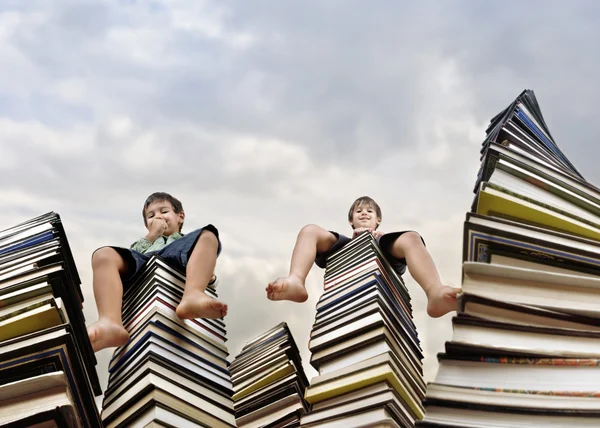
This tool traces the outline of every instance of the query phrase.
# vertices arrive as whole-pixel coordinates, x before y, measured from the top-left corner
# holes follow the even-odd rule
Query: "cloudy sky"
[[[51,210],[61,214],[83,283],[86,322],[93,322],[97,315],[91,285],[90,255],[99,245],[128,245],[146,232],[139,212],[148,193],[166,190],[182,200],[187,216],[184,232],[211,222],[219,228],[224,249],[217,266],[222,299],[229,304],[228,345],[232,359],[246,341],[284,320],[288,322],[299,345],[305,349],[321,287],[322,273],[316,266],[308,277],[309,302],[300,304],[267,301],[264,290],[268,281],[287,273],[297,231],[308,222],[349,233],[345,215],[354,198],[368,194],[383,207],[383,231],[414,229],[422,233],[446,283],[460,285],[462,222],[470,205],[479,158],[478,152],[488,120],[526,88],[534,89],[548,125],[560,147],[589,182],[600,184],[597,162],[600,155],[598,110],[600,63],[598,16],[600,9],[595,2],[530,1],[517,3],[468,1],[237,1],[227,2],[188,0],[115,1],[87,0],[5,0],[0,3],[0,225],[2,229]],[[433,321],[425,313],[425,295],[406,273],[424,353],[425,378],[432,381],[437,369],[435,355],[451,337],[450,315]],[[98,353],[101,384],[106,386],[109,351]],[[306,348],[303,357],[309,378],[314,375]]]

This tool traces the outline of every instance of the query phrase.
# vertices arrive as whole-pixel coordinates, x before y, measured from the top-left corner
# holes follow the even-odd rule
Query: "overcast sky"
[[[264,290],[267,282],[286,273],[298,229],[309,222],[350,234],[345,215],[354,198],[369,194],[383,207],[383,231],[413,229],[421,232],[446,284],[460,285],[463,220],[472,200],[480,147],[488,121],[526,88],[534,89],[548,125],[560,148],[589,182],[600,185],[598,100],[600,95],[599,8],[596,2],[560,1],[495,2],[467,1],[236,1],[162,0],[94,1],[3,0],[0,5],[0,192],[2,229],[48,211],[57,211],[63,220],[83,283],[85,317],[90,324],[97,316],[91,285],[90,253],[106,244],[127,246],[145,234],[140,212],[145,198],[154,191],[168,191],[181,200],[187,215],[184,233],[211,222],[220,229],[223,250],[217,265],[222,300],[229,304],[227,345],[233,359],[245,342],[282,321],[287,321],[302,350],[308,378],[315,376],[306,346],[322,284],[322,271],[315,267],[308,278],[309,301],[303,304],[267,301]],[[407,272],[405,278],[413,296],[415,318],[425,355],[425,378],[432,381],[437,369],[436,355],[451,336],[451,315],[434,321],[425,315],[425,295]],[[106,384],[109,351],[99,353],[98,371],[103,388]]]

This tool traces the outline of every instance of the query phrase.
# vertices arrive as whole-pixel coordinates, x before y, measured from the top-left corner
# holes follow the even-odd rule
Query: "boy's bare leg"
[[[434,318],[440,317],[449,312],[456,310],[456,297],[459,289],[447,286],[442,283],[437,269],[432,258],[422,242],[418,233],[414,232],[407,232],[398,237],[392,246],[391,252],[394,257],[401,258],[406,258],[407,266],[411,275],[426,293],[428,299],[427,314]]]
[[[186,270],[186,282],[183,296],[181,301],[176,310],[178,317],[182,319],[203,318],[220,318],[226,316],[228,307],[224,303],[212,298],[205,293],[206,288],[212,277],[215,268],[218,248],[218,241],[216,236],[211,232],[207,230],[201,232],[193,251],[189,258]]]
[[[308,294],[305,288],[305,280],[315,260],[317,252],[323,252],[329,250],[335,243],[337,239],[332,233],[316,225],[308,225],[303,227],[299,233],[293,252],[291,262],[290,271],[288,277],[281,277],[269,283],[266,288],[268,300],[288,300],[296,302],[303,302],[307,300]]]
[[[122,323],[121,310],[123,290],[120,274],[125,272],[126,266],[124,261],[114,248],[105,247],[97,250],[93,255],[92,259],[94,295],[98,310],[98,320],[87,328],[88,333],[94,352],[110,347],[115,347],[123,345],[129,340],[129,335]]]

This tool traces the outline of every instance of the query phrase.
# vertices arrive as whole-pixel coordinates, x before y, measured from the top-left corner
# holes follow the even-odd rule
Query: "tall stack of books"
[[[439,354],[439,369],[434,383],[428,385],[426,401],[427,416],[420,426],[451,427],[557,427],[600,426],[600,261],[600,190],[585,181],[556,145],[547,128],[533,92],[528,90],[492,120],[482,151],[482,163],[476,186],[476,195],[471,212],[467,214],[464,230],[462,293],[459,297],[457,315],[453,320],[453,338],[445,347],[445,353]]]
[[[389,426],[398,427],[413,426],[415,421],[423,418],[422,400],[425,395],[425,384],[422,377],[422,353],[416,329],[412,319],[412,310],[408,291],[400,277],[394,272],[370,233],[365,232],[328,258],[324,281],[324,292],[319,301],[309,344],[311,363],[319,373],[311,382],[304,396],[313,406],[312,412],[302,418],[302,426],[311,427]]]
[[[130,336],[129,342],[115,351],[109,365],[109,379],[103,402],[102,418],[106,427],[144,427],[148,426],[193,427],[201,426],[220,427],[235,426],[232,397],[232,385],[228,368],[225,325],[222,319],[203,319],[181,320],[176,315],[175,310],[183,295],[185,280],[185,275],[168,265],[160,258],[154,255],[125,289],[123,300],[123,323]],[[216,281],[212,281],[205,292],[216,299]]]
[[[248,342],[230,366],[234,392],[234,404],[237,426],[249,428],[268,427],[300,427],[300,417],[308,411],[310,407],[303,397],[308,381],[303,371],[301,357],[297,346],[286,323],[282,323]]]
[[[14,427],[36,426],[43,427],[101,427],[101,422],[94,398],[101,393],[96,367],[96,360],[87,333],[82,308],[83,297],[78,274],[60,217],[55,213],[48,213],[0,232],[0,425]]]

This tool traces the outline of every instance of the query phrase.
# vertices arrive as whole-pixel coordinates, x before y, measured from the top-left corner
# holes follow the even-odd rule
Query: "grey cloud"
[[[11,207],[0,219],[0,227],[7,227],[52,208],[62,214],[85,282],[87,320],[94,319],[89,253],[107,242],[126,245],[145,231],[138,212],[147,194],[157,190],[171,191],[183,201],[187,214],[186,228],[212,221],[222,230],[225,251],[219,262],[224,297],[234,308],[227,320],[232,354],[248,339],[285,319],[294,325],[300,347],[306,343],[321,278],[318,269],[311,274],[312,301],[303,305],[271,304],[262,293],[267,281],[286,273],[296,233],[307,222],[346,232],[345,212],[352,199],[365,193],[374,196],[384,208],[384,229],[416,229],[423,233],[444,278],[456,285],[460,281],[461,224],[473,198],[472,188],[479,163],[479,148],[487,122],[525,88],[534,88],[549,126],[561,149],[592,183],[600,184],[596,160],[600,153],[596,138],[600,131],[595,109],[600,62],[596,2],[526,2],[514,7],[487,2],[360,2],[356,1],[248,2],[26,2],[11,2],[0,5],[0,61],[9,65],[0,70],[0,182],[0,195]],[[435,355],[450,335],[449,319],[429,321],[419,287],[411,284],[419,330],[427,352],[426,369],[430,380],[435,372]],[[243,143],[256,140],[256,150],[244,151]]]

